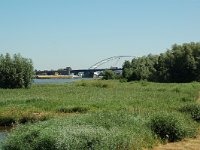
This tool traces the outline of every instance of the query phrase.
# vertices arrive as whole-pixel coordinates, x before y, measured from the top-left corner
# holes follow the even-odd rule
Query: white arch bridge
[[[96,63],[87,69],[81,69],[75,70],[71,70],[71,74],[72,73],[76,75],[80,73],[83,73],[84,75],[84,77],[92,77],[94,74],[94,72],[102,71],[106,70],[110,69],[108,70],[118,71],[122,71],[122,67],[123,66],[119,67],[112,66],[108,68],[100,68],[100,66],[101,66],[108,63],[112,61],[116,63],[121,59],[124,58],[122,59],[130,58],[128,59],[133,58],[135,58],[135,56],[112,56],[114,57],[110,57],[102,60]]]

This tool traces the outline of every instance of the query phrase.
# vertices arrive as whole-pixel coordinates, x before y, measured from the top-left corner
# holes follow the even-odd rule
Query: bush
[[[95,87],[103,88],[107,88],[111,85],[107,83],[100,82],[96,81],[98,82],[94,82],[93,85]]]
[[[58,112],[67,113],[84,113],[88,111],[88,108],[82,107],[78,107],[66,108],[62,108],[64,107],[60,108],[59,107]]]
[[[11,135],[12,138],[4,143],[3,147],[1,147],[5,150],[20,150],[24,149],[31,150],[45,150],[49,149],[52,150],[56,150],[55,142],[54,138],[51,137],[53,136],[46,133],[41,134],[37,128],[32,128],[34,129],[27,129],[22,132],[21,133],[18,129],[17,132],[17,134],[13,136]],[[16,139],[19,138],[20,140]],[[15,137],[16,135],[17,137],[17,138]],[[13,137],[14,139],[14,140],[12,139]]]
[[[144,80],[140,82],[141,86],[148,86],[149,84],[149,82],[148,82]]]
[[[54,121],[40,123],[40,124],[20,126],[15,129],[12,134],[9,134],[7,139],[3,144],[3,150],[19,150],[23,149],[34,150],[48,150],[46,149],[55,150],[94,150],[98,150],[105,149],[103,150],[118,149],[130,149],[131,145],[130,140],[127,139],[127,135],[115,128],[108,130],[104,128],[100,127],[95,127],[87,125],[69,125],[64,123],[63,120],[58,121],[52,120]]]
[[[191,102],[195,100],[193,97],[183,97],[182,96],[181,101],[186,102]]]
[[[184,121],[180,115],[176,114],[159,114],[152,117],[150,123],[151,130],[159,137],[163,140],[166,140],[170,142],[178,141],[184,138],[192,135],[195,134],[195,130],[193,129],[190,130],[190,129],[186,127],[189,127],[189,124],[188,124]]]
[[[128,82],[127,81],[127,79],[126,78],[122,78],[118,80],[122,83]]]
[[[78,85],[80,86],[86,86],[88,85],[84,82],[83,82]]]
[[[88,81],[84,82],[86,81],[81,81],[76,83],[77,86],[90,87],[106,88],[109,88],[115,86],[113,84],[108,82],[109,81],[97,80],[91,80],[93,81]]]
[[[198,104],[192,104],[184,106],[179,110],[182,112],[189,113],[194,120],[198,122],[200,122],[200,105]]]
[[[29,115],[25,116],[22,116],[18,121],[20,124],[33,123],[37,122],[42,121],[48,120],[48,117],[43,115],[39,116],[34,116]]]
[[[31,60],[30,59],[22,58],[20,54],[16,54],[12,57],[8,53],[4,56],[5,55],[0,55],[0,88],[21,88],[25,87],[26,88],[30,87],[31,83],[32,83],[33,71],[33,65]]]

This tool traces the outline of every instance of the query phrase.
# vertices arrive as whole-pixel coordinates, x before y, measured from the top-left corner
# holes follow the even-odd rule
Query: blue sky
[[[150,53],[157,54],[164,52],[168,49],[175,43],[181,44],[187,42],[200,42],[200,0],[0,0],[0,53],[20,53],[22,56],[33,59],[35,69],[56,69],[70,66],[74,69],[79,69],[88,68],[92,65],[101,60],[108,57],[121,55],[142,56]]]

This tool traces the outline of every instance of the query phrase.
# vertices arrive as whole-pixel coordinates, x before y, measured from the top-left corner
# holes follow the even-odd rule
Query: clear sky
[[[171,47],[174,43],[181,44],[187,42],[200,42],[200,0],[0,0],[0,53],[4,54],[7,52],[12,54],[19,53],[24,57],[33,59],[35,69],[56,69],[70,66],[74,69],[81,69],[88,68],[92,65],[101,60],[112,56],[123,55],[139,56],[146,55],[150,53],[157,54],[164,52]]]

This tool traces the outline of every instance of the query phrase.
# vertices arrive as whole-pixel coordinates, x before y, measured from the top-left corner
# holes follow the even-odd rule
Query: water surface
[[[63,83],[68,83],[80,80],[88,80],[93,78],[73,78],[71,79],[33,79],[33,83],[36,84],[57,84],[60,83],[58,84]]]
[[[2,142],[6,139],[8,132],[9,131],[3,130],[0,128],[0,150],[1,148]]]

